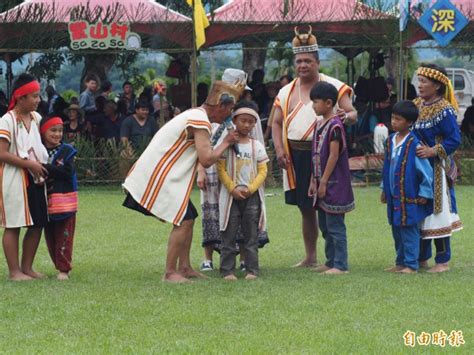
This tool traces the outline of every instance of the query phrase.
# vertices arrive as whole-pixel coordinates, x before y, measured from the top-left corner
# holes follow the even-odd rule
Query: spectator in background
[[[97,77],[92,74],[88,74],[85,78],[85,84],[86,88],[80,95],[79,99],[79,103],[80,107],[84,110],[86,117],[90,114],[96,111],[95,97],[99,82]]]
[[[202,105],[205,101],[208,95],[208,86],[206,83],[202,82],[197,85],[197,105],[198,107]]]
[[[130,115],[135,113],[135,109],[136,97],[132,84],[130,81],[125,81],[123,84],[122,89],[123,87],[123,93],[119,95],[119,98],[125,100],[127,104],[127,115]]]
[[[2,90],[0,90],[0,117],[4,117],[3,116],[8,110],[8,101],[5,92]]]
[[[271,131],[272,117],[274,108],[274,102],[277,95],[282,86],[281,85],[281,80],[272,82],[266,84],[266,89],[268,100],[263,111],[262,116],[261,125],[262,123],[262,129],[264,133],[264,139],[266,143],[271,137]]]
[[[75,104],[79,106],[79,100],[76,96],[72,96],[70,100],[70,104]]]
[[[154,112],[153,102],[154,90],[151,86],[145,86],[141,94],[139,96],[137,101],[147,102],[149,111],[150,114]],[[165,96],[167,93],[167,87],[165,90]]]
[[[119,114],[117,108],[117,104],[112,100],[108,100],[105,104],[104,110],[105,118],[102,123],[102,135],[106,140],[113,139],[116,143],[120,142],[120,135],[121,125],[124,119],[124,117]]]
[[[117,111],[120,116],[124,118],[128,116],[128,112],[127,114],[128,109],[127,105],[128,105],[126,100],[122,98],[120,98],[117,102]]]
[[[113,97],[111,97],[112,93],[112,83],[108,80],[106,80],[102,82],[100,89],[101,93],[100,95],[103,96],[106,100],[113,99]]]
[[[104,107],[105,109],[105,104],[107,100],[102,96],[98,96],[95,101],[96,110],[88,115],[86,114],[86,130],[90,136],[91,140],[96,141],[102,138],[102,125],[105,118]]]
[[[293,81],[293,77],[290,75],[286,75],[288,74],[281,76],[279,80],[281,87],[283,87],[287,85],[288,84]]]
[[[79,105],[75,104],[71,104],[65,111],[65,113],[68,119],[64,124],[64,137],[63,135],[65,141],[72,144],[82,135],[84,127],[84,112]]]
[[[261,117],[267,101],[267,97],[265,85],[263,82],[264,78],[264,71],[260,69],[255,69],[252,75],[252,81],[248,85],[252,90],[252,101],[256,102],[258,106],[258,112]]]
[[[45,90],[48,100],[47,102],[48,106],[48,113],[49,115],[53,114],[53,106],[55,102],[58,98],[59,96],[53,86],[49,85],[48,85]]]
[[[258,85],[259,85],[263,84],[264,78],[264,71],[261,69],[255,69],[252,75],[252,81],[247,85],[253,90]]]
[[[133,149],[142,148],[148,145],[154,135],[158,131],[156,121],[149,116],[149,104],[147,100],[139,100],[136,104],[135,108],[136,110],[135,114],[128,116],[123,122],[121,126],[120,135],[122,143],[127,147],[132,147]]]
[[[469,106],[466,110],[464,114],[464,117],[461,126],[461,131],[462,135],[466,137],[470,143],[474,143],[474,97],[471,101],[471,106]]]

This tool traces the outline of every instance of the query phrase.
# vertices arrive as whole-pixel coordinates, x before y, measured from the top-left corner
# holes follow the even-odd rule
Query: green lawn
[[[261,277],[255,282],[240,280],[234,283],[223,282],[216,271],[210,274],[211,278],[188,285],[170,285],[160,281],[164,266],[166,246],[170,226],[121,207],[123,195],[118,189],[84,189],[81,193],[74,256],[75,266],[71,281],[58,282],[43,241],[36,258],[36,269],[51,276],[48,280],[19,283],[6,281],[7,268],[4,260],[0,264],[0,273],[4,278],[0,283],[0,352],[11,353],[163,353],[368,353],[435,352],[444,350],[438,346],[408,348],[403,345],[403,334],[408,330],[418,333],[426,332],[462,330],[466,344],[458,348],[458,352],[473,353],[473,269],[474,191],[473,187],[459,186],[457,190],[459,209],[466,228],[454,236],[452,270],[444,274],[397,275],[384,273],[383,269],[393,263],[394,253],[389,226],[386,221],[385,206],[379,203],[379,191],[376,187],[355,189],[357,206],[355,211],[347,215],[350,273],[342,276],[322,276],[307,270],[289,268],[303,256],[299,212],[295,209],[284,205],[281,189],[270,189],[275,195],[267,198],[270,242],[260,253]],[[192,253],[193,264],[197,269],[202,257],[200,219],[196,225]],[[318,243],[320,260],[324,260],[322,238]],[[196,190],[192,198],[197,206],[199,198]],[[448,344],[444,351],[455,350]]]

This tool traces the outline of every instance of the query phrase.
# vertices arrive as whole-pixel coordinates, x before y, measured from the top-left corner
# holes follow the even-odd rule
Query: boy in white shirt
[[[264,146],[257,140],[250,137],[250,133],[256,124],[258,117],[256,105],[252,102],[244,101],[236,105],[233,115],[233,119],[239,138],[238,149],[239,155],[232,147],[227,149],[217,164],[218,176],[222,184],[219,197],[220,215],[220,227],[223,243],[221,255],[220,271],[225,280],[236,280],[235,271],[235,246],[238,227],[241,227],[244,240],[243,245],[247,275],[246,279],[256,279],[259,270],[258,259],[258,230],[264,230],[265,226],[264,199],[263,186],[267,173],[267,166],[268,158]]]

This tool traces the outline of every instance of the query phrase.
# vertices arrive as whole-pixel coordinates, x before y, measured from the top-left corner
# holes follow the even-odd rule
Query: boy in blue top
[[[387,203],[387,213],[389,222],[392,227],[392,232],[395,244],[396,256],[395,265],[385,271],[404,273],[415,273],[419,267],[418,261],[420,246],[420,232],[419,223],[431,213],[433,208],[432,202],[433,194],[432,178],[433,172],[431,165],[427,159],[418,158],[416,154],[416,148],[421,144],[417,137],[409,130],[418,117],[418,110],[412,101],[402,101],[393,106],[391,122],[394,133],[387,140],[383,170],[383,191],[381,197],[382,203]]]

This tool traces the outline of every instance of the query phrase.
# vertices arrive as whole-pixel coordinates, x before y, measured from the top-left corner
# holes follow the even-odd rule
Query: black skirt
[[[295,173],[296,187],[294,190],[285,191],[285,200],[286,204],[295,205],[303,209],[309,209],[313,208],[313,198],[308,196],[308,191],[311,178],[311,174],[312,154],[310,150],[292,150],[292,159]]]
[[[130,193],[127,193],[125,200],[122,205],[125,207],[135,210],[142,213],[143,214],[149,216],[154,216],[151,212],[147,210],[142,206],[132,197]],[[196,209],[191,200],[189,200],[186,212],[182,220],[186,220],[195,219],[198,217],[198,213]]]

